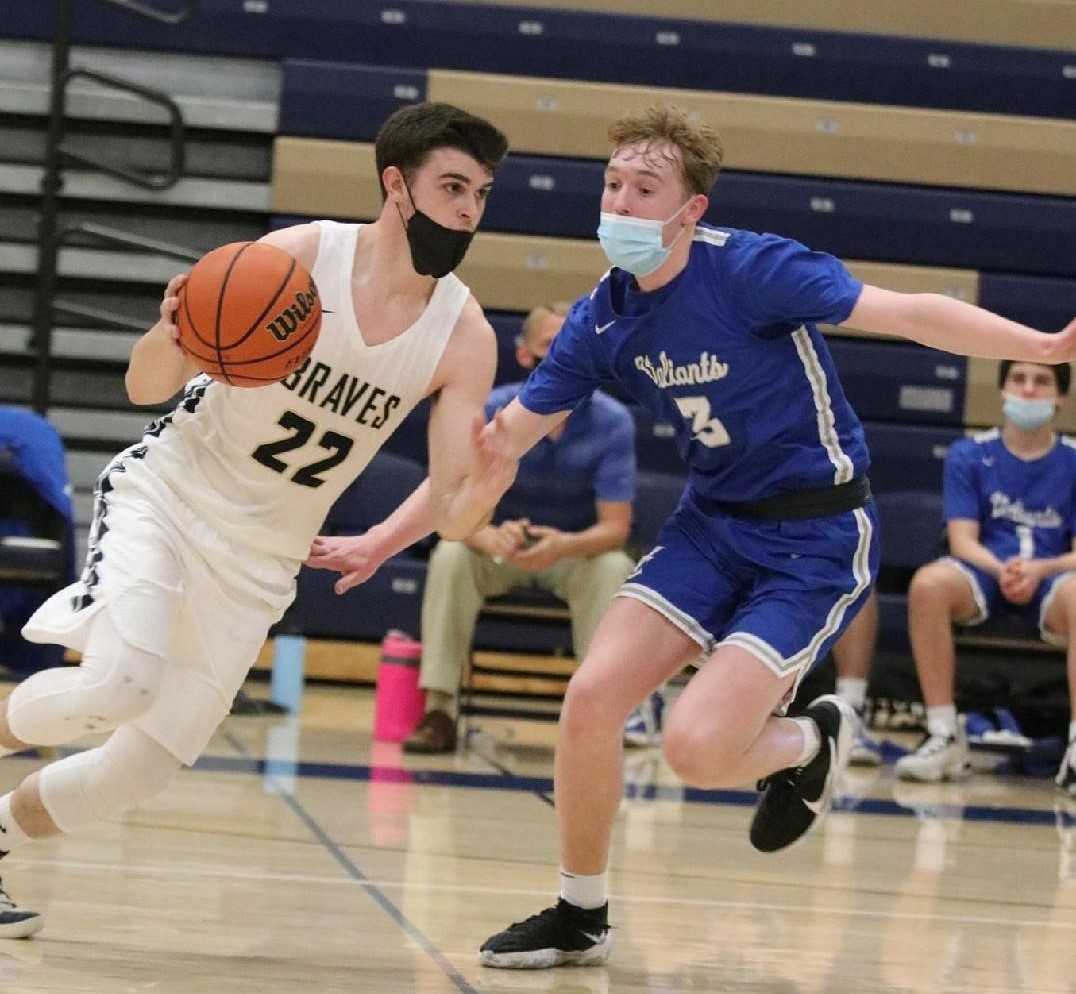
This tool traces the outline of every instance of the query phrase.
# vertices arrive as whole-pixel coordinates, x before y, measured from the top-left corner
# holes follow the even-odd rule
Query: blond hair
[[[672,145],[680,151],[681,167],[685,183],[693,193],[708,195],[717,179],[723,159],[723,147],[717,131],[705,124],[693,122],[685,111],[674,105],[653,105],[638,113],[624,115],[609,126],[608,137],[615,148],[645,143],[649,147],[665,145]]]
[[[547,305],[538,305],[529,312],[523,323],[520,334],[517,340],[517,344],[526,346],[529,342],[537,325],[548,316],[553,315],[565,317],[572,304],[562,301],[558,301]]]

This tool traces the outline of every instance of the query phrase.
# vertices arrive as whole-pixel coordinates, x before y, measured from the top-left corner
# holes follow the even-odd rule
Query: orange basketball
[[[196,263],[180,292],[175,318],[182,348],[204,372],[217,380],[234,386],[255,387],[278,382],[303,364],[316,343],[323,317],[318,291],[309,272],[286,251],[264,242],[235,242],[210,251]]]

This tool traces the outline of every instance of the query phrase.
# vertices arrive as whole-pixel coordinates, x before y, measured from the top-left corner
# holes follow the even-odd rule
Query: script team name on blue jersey
[[[998,429],[954,442],[946,459],[944,482],[944,506],[946,520],[961,519],[975,520],[980,524],[979,541],[1003,562],[1011,557],[1044,558],[1059,556],[1071,551],[1076,511],[1076,443],[1060,435],[1052,449],[1040,458],[1028,461],[1017,458],[1004,445]]]
[[[650,293],[641,293],[632,276],[615,267],[604,276],[592,293],[574,304],[548,355],[527,381],[519,400],[529,410],[544,414],[570,409],[602,383],[612,381],[661,420],[672,424],[695,491],[715,500],[737,502],[843,483],[866,472],[869,460],[861,425],[846,398],[817,322],[840,323],[848,318],[863,288],[837,259],[778,236],[698,225],[687,266],[670,284]]]

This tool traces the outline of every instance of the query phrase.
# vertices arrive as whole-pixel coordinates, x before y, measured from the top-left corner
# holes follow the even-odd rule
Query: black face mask
[[[475,232],[448,228],[438,223],[417,208],[408,186],[408,193],[414,208],[414,215],[404,224],[413,264],[416,273],[440,279],[455,269],[462,263]]]

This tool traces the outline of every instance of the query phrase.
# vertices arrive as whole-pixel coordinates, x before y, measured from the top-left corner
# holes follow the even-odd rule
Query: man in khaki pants
[[[426,715],[403,747],[407,752],[442,753],[456,750],[456,705],[462,670],[470,651],[477,618],[485,599],[528,584],[553,592],[569,604],[576,657],[582,659],[606,605],[634,567],[623,549],[629,535],[636,470],[633,421],[622,404],[598,392],[523,458],[515,484],[503,497],[492,522],[465,541],[441,541],[431,557],[422,610],[422,644],[421,685],[426,691]],[[527,317],[516,350],[520,365],[530,369],[545,356],[567,313],[566,304],[535,308]],[[494,389],[486,405],[487,418],[508,404],[523,386],[516,382]]]

